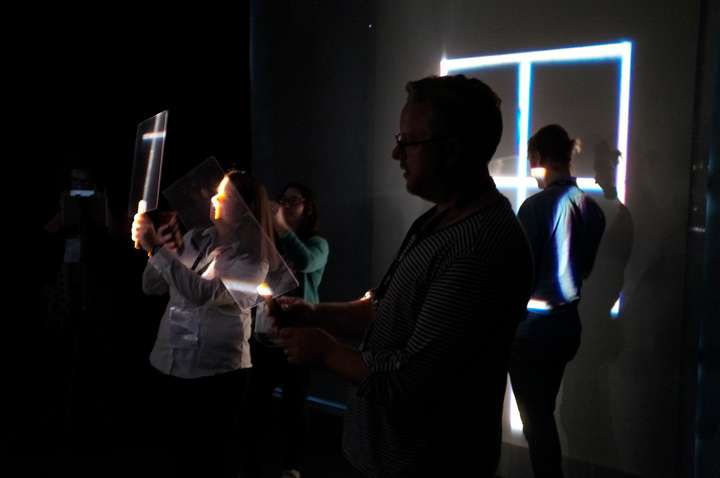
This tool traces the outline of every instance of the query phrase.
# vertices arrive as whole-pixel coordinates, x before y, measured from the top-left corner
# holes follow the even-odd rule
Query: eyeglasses
[[[451,138],[451,136],[443,136],[414,141],[407,141],[405,133],[395,133],[394,136],[396,143],[397,147],[404,150],[406,147],[430,143],[444,141]]]
[[[304,203],[305,199],[299,196],[283,196],[278,199],[278,203],[284,206],[293,207]]]

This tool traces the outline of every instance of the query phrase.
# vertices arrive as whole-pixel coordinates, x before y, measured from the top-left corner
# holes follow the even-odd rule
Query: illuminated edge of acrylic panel
[[[526,158],[529,133],[533,63],[572,62],[619,59],[621,63],[620,82],[619,89],[620,95],[617,130],[617,150],[621,152],[617,169],[616,186],[619,201],[626,204],[626,177],[627,173],[631,74],[632,42],[624,42],[578,47],[464,58],[450,59],[443,58],[440,63],[440,75],[445,76],[451,72],[460,72],[464,70],[505,65],[518,65],[518,144],[517,173],[515,177],[499,176],[493,177],[498,188],[514,188],[517,196],[516,207],[520,206],[527,196],[527,188],[536,187],[535,179],[527,174]],[[512,431],[521,432],[523,427],[514,395],[511,390],[510,397],[510,423]],[[583,190],[597,192],[601,190],[593,178],[577,177],[578,186]],[[611,308],[611,316],[616,319],[619,315],[622,295]],[[528,309],[534,309],[535,305],[528,303]]]
[[[157,167],[162,168],[162,156],[164,148],[164,142],[166,135],[166,123],[167,111],[164,111],[155,115],[154,120],[153,131],[142,135],[142,140],[151,142],[145,177],[145,181],[143,189],[143,199],[147,200],[149,196],[151,175],[148,173],[153,170],[153,166],[158,157],[157,151],[158,141],[162,139],[161,150],[159,156],[160,165]]]
[[[619,200],[626,203],[626,180],[628,155],[627,151],[628,141],[631,76],[632,43],[628,41],[624,42],[587,46],[496,55],[451,59],[443,58],[440,63],[440,73],[442,77],[452,72],[459,72],[470,69],[508,65],[517,65],[519,70],[518,87],[518,179],[522,179],[527,173],[525,161],[527,156],[527,143],[529,135],[532,75],[532,67],[534,63],[572,62],[621,59],[620,84],[620,95],[617,131],[617,148],[621,153],[617,170],[616,186]],[[526,197],[525,182],[519,181],[511,187],[517,187],[517,208]],[[581,188],[587,190],[599,190],[592,178],[578,178],[578,183]]]

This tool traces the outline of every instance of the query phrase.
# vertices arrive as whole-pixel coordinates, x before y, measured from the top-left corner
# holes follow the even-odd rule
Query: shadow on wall
[[[595,199],[602,209],[606,220],[606,228],[601,241],[592,274],[584,284],[580,310],[583,327],[581,347],[575,359],[569,363],[565,377],[560,413],[567,440],[566,455],[597,463],[610,464],[619,462],[612,412],[611,379],[612,368],[624,347],[624,334],[625,318],[622,309],[619,315],[613,313],[612,309],[623,288],[625,271],[633,246],[633,220],[629,209],[618,199],[615,183],[619,152],[610,148],[606,140],[595,145],[594,165],[596,182],[603,188],[603,197]]]
[[[593,275],[586,281],[581,306],[583,329],[582,343],[577,358],[568,365],[559,411],[567,439],[565,450],[570,458],[638,473],[642,476],[676,476],[678,464],[675,451],[678,427],[677,416],[680,394],[682,321],[672,313],[681,310],[681,303],[674,291],[683,277],[683,257],[671,252],[683,233],[667,227],[657,228],[664,223],[655,219],[672,212],[678,199],[670,195],[647,175],[639,175],[629,189],[633,194],[634,215],[616,203],[614,211],[606,209],[613,204],[611,198],[598,199],[606,215],[606,232],[600,247]],[[640,273],[625,284],[620,315],[613,320],[610,310],[623,284],[623,272],[634,244],[633,261]],[[636,164],[651,164],[663,154],[657,151],[645,150],[636,154]],[[651,231],[647,237],[634,237],[633,231]],[[633,446],[618,446],[623,443]]]

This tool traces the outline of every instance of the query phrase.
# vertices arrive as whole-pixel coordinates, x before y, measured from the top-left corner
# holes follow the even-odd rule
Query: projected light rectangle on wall
[[[527,161],[527,143],[531,134],[534,90],[533,77],[540,68],[553,67],[570,67],[608,62],[618,66],[616,70],[616,98],[605,98],[616,109],[613,118],[616,148],[619,153],[615,183],[619,201],[626,204],[626,175],[627,171],[631,74],[632,43],[625,41],[616,43],[465,58],[444,58],[440,64],[440,75],[463,74],[470,76],[482,72],[486,77],[495,75],[499,83],[489,82],[495,90],[507,88],[507,73],[511,71],[517,77],[515,97],[508,97],[509,90],[500,91],[506,115],[514,108],[517,120],[515,125],[506,125],[506,130],[516,129],[514,154],[505,154],[493,159],[500,162],[493,172],[493,177],[499,189],[514,192],[514,203],[516,211],[528,196],[528,192],[537,191],[536,180],[530,176]],[[596,194],[602,191],[593,177],[578,175],[577,180],[579,187],[587,192]],[[523,429],[512,393],[510,397],[511,407],[510,425],[513,430],[518,431]],[[612,317],[618,317],[622,298],[618,298],[611,311]],[[587,95],[600,95],[599,91],[588,91]],[[506,75],[503,79],[498,78],[501,73]],[[499,147],[503,150],[505,139]],[[507,164],[509,159],[514,165]],[[550,122],[559,122],[553,118]],[[509,103],[511,110],[507,110]]]

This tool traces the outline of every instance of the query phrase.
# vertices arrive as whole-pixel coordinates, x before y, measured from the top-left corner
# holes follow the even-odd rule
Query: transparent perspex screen
[[[210,159],[193,170],[174,184],[164,193],[170,204],[189,230],[184,237],[193,241],[193,247],[198,246],[198,259],[206,264],[202,277],[209,280],[219,278],[239,306],[244,309],[253,307],[263,300],[260,291],[268,298],[282,295],[296,288],[299,284],[291,270],[278,252],[272,240],[264,231],[229,177],[222,175],[222,170],[214,159]]]
[[[204,161],[184,176],[163,191],[163,194],[177,214],[183,226],[188,230],[211,227],[212,223],[209,207],[212,198],[216,193],[217,188],[224,176],[224,171],[216,160],[211,157]]]
[[[133,169],[131,181],[129,211],[131,215],[138,212],[140,213],[156,209],[158,205],[160,185],[168,112],[164,111],[152,117],[145,120],[138,125],[136,138]]]

